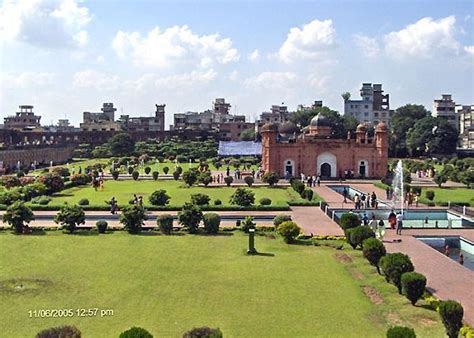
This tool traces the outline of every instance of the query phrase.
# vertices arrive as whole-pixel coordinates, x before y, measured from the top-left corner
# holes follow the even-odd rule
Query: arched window
[[[289,159],[288,159],[284,161],[284,166],[283,170],[285,177],[285,178],[289,178],[295,175],[295,164],[293,160]]]

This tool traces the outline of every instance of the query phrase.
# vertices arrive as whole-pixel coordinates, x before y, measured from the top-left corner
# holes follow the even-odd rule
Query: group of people
[[[407,208],[408,208],[414,204],[417,208],[418,207],[419,199],[419,195],[413,192],[409,191],[405,193],[404,200],[404,204],[406,204]],[[392,200],[393,196],[393,190],[391,187],[387,187],[386,190],[386,196],[387,200]]]
[[[357,192],[354,196],[354,200],[353,198],[355,208],[356,210],[365,209],[371,209],[369,208],[377,209],[378,207],[378,203],[377,196],[375,192],[372,192],[372,194],[366,193],[368,194],[361,193],[360,196]],[[344,187],[343,194],[343,199],[344,197],[343,203],[347,203],[347,198],[349,197],[349,193],[346,187]]]
[[[365,226],[369,226],[375,234],[377,239],[382,240],[384,236],[385,232],[385,223],[383,219],[377,220],[374,213],[372,215],[370,219],[365,211],[363,216],[362,217],[358,211],[357,215],[361,221]],[[353,210],[351,210],[350,213],[353,213]]]
[[[303,173],[301,173],[300,176],[300,180],[304,183],[309,187],[314,187],[317,185],[319,188],[321,181],[321,177],[320,175],[316,176],[315,175],[311,176],[312,175],[307,176]],[[287,171],[285,179],[289,179],[292,177],[291,176]]]

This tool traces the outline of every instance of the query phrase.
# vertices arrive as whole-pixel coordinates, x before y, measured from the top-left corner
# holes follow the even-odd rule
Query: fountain
[[[403,216],[404,198],[404,192],[403,171],[403,167],[402,162],[403,161],[399,160],[395,169],[393,178],[392,183],[393,194],[392,199],[392,206],[395,210],[398,203],[400,204],[400,210]]]

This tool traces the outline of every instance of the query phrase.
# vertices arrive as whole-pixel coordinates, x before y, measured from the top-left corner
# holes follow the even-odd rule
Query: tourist
[[[417,194],[415,194],[414,199],[415,203],[415,207],[418,208],[419,202],[419,195]]]
[[[450,255],[450,248],[448,244],[446,244],[445,247],[445,255],[449,257]]]
[[[370,228],[371,228],[374,233],[377,231],[377,222],[374,214],[372,214],[372,218],[370,222],[369,223]]]
[[[226,169],[226,176],[230,176],[230,169],[228,166]]]
[[[376,236],[378,239],[382,241],[385,231],[385,227],[384,222],[381,218],[378,224]]]
[[[317,186],[320,187],[321,177],[319,174],[317,177],[316,183],[317,181]]]
[[[310,175],[307,181],[307,183],[308,187],[312,187],[313,183],[312,175],[311,177]]]
[[[366,212],[364,212],[364,217],[363,215],[362,219],[364,226],[367,226],[369,222],[368,217]]]
[[[365,200],[366,205],[366,209],[369,209],[371,204],[371,199],[369,193],[367,193],[366,198],[366,202]]]
[[[392,210],[389,215],[388,218],[388,222],[391,228],[391,229],[395,229],[396,219],[396,215],[393,210]]]
[[[365,194],[362,193],[360,199],[360,203],[362,208],[365,208],[365,202],[366,198]]]
[[[403,227],[403,216],[401,212],[399,212],[396,217],[397,224],[396,233],[397,235],[401,235],[401,234]]]
[[[372,208],[376,208],[376,205],[377,197],[375,193],[376,192],[372,192],[371,199],[371,204]]]
[[[344,187],[343,190],[343,199],[344,197],[343,203],[347,203],[348,192],[347,187]]]
[[[460,253],[459,259],[459,263],[462,265],[464,265],[464,257],[463,253]]]
[[[354,199],[354,203],[356,211],[358,209],[360,209],[360,198],[358,194],[355,194]]]

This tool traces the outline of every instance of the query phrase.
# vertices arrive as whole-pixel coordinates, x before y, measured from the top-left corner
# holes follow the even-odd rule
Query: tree
[[[182,209],[178,214],[179,223],[189,231],[189,233],[196,233],[203,216],[202,211],[200,207],[194,204],[189,203],[185,203]]]
[[[352,213],[345,213],[341,215],[340,224],[341,228],[344,230],[357,227],[361,225],[361,221],[359,217],[356,214]]]
[[[407,272],[401,275],[401,280],[402,292],[410,301],[412,305],[415,305],[418,300],[422,297],[425,291],[426,283],[426,277],[420,273],[414,272]]]
[[[196,193],[191,195],[191,203],[201,206],[208,205],[210,201],[210,197],[208,195],[200,193]]]
[[[341,98],[342,97],[344,101],[346,101],[350,100],[351,96],[352,95],[348,92],[345,92],[341,94]]]
[[[279,175],[273,172],[266,172],[262,177],[262,181],[265,183],[267,183],[272,187],[279,182]]]
[[[96,222],[96,226],[98,233],[105,233],[107,229],[108,225],[109,224],[105,221],[101,220]]]
[[[240,136],[240,140],[243,141],[254,141],[255,139],[255,130],[254,128],[250,128],[241,132]]]
[[[194,168],[187,171],[186,171],[182,174],[182,178],[185,183],[190,187],[196,183],[198,179],[198,171]]]
[[[370,228],[366,226],[356,226],[358,227],[348,229],[345,231],[346,237],[347,242],[355,249],[359,246],[363,249],[363,243],[366,239],[375,237],[375,235],[371,228]]]
[[[148,166],[144,168],[144,171],[147,176],[151,171],[151,168]]]
[[[60,224],[67,230],[71,233],[75,232],[77,225],[85,223],[85,214],[83,209],[78,205],[72,205],[64,204],[60,209],[60,211],[55,215],[54,219],[55,223]]]
[[[407,255],[400,253],[392,253],[385,256],[381,258],[380,262],[380,266],[387,281],[391,281],[397,288],[400,295],[402,291],[401,282],[401,278],[402,274],[406,272],[410,272],[414,271],[414,267],[410,259]]]
[[[212,181],[212,177],[210,171],[206,171],[199,174],[198,179],[199,183],[200,183],[207,187]]]
[[[74,326],[62,326],[58,327],[54,327],[47,329],[41,331],[36,334],[35,338],[54,338],[58,337],[71,338],[81,338],[81,333],[79,329],[78,329]]]
[[[168,196],[165,190],[156,190],[158,191],[154,191],[149,197],[149,200],[152,205],[160,206],[164,206],[168,204],[170,199],[170,198],[169,194]]]
[[[447,182],[447,176],[442,173],[438,174],[435,174],[434,179],[434,181],[438,186],[440,188],[443,186],[441,185]]]
[[[300,228],[295,222],[291,221],[285,221],[278,226],[276,231],[279,235],[283,237],[285,242],[289,243],[293,242],[296,237],[301,233],[301,229]]]
[[[241,230],[248,234],[249,230],[250,229],[255,229],[256,224],[252,221],[255,219],[251,216],[246,216],[243,221],[240,222],[240,224]]]
[[[167,175],[169,171],[169,167],[165,166],[164,168],[163,166],[163,171],[165,175]]]
[[[126,156],[131,155],[134,151],[135,143],[132,137],[127,133],[120,133],[115,135],[109,140],[107,144],[111,152],[112,156]]]
[[[161,232],[166,235],[170,235],[173,229],[173,218],[171,215],[167,214],[162,214],[164,215],[159,215],[157,219],[157,225],[158,225]]]
[[[449,338],[458,338],[459,331],[462,326],[462,321],[464,312],[462,305],[455,301],[451,300],[447,300],[440,303],[439,311],[441,318],[446,330],[446,332]]]
[[[308,200],[309,201],[311,201],[313,198],[313,194],[314,194],[313,190],[309,188],[305,188],[302,193],[301,196],[302,197]]]
[[[21,201],[16,201],[11,205],[7,208],[3,216],[3,222],[9,224],[17,235],[23,233],[24,228],[25,224],[31,222],[34,218],[32,210],[28,207]]]
[[[153,171],[152,174],[152,176],[155,181],[158,180],[159,174],[159,172],[157,171]]]
[[[252,205],[255,201],[255,196],[253,192],[253,191],[243,188],[238,187],[235,191],[231,197],[230,202],[231,204],[235,205],[244,206],[248,206]]]
[[[386,335],[387,338],[416,338],[416,336],[415,331],[411,328],[400,326],[395,326],[388,329]]]
[[[139,172],[137,171],[133,171],[132,176],[132,177],[135,181],[138,180],[139,174]]]
[[[277,227],[284,222],[288,221],[292,221],[291,216],[287,215],[278,215],[273,218],[273,223],[275,227],[275,228],[279,228]]]
[[[129,205],[122,209],[122,212],[119,219],[120,223],[124,225],[124,229],[128,231],[131,234],[136,234],[140,232],[146,218],[147,220],[146,211],[143,206],[136,204],[132,204],[134,205]]]
[[[245,176],[244,181],[250,188],[253,185],[254,181],[254,177],[252,176]]]
[[[143,328],[139,327],[133,327],[123,332],[119,335],[119,338],[153,338],[153,335]]]
[[[435,192],[430,190],[426,191],[425,194],[426,198],[432,202],[433,201],[435,196]]]
[[[383,244],[380,240],[371,237],[363,241],[363,256],[368,260],[370,264],[376,267],[378,273],[380,274],[379,262],[382,257],[386,255],[386,250]]]
[[[198,328],[193,328],[192,330],[188,331],[183,334],[183,338],[221,338],[224,336],[223,335],[219,328],[200,327]]]
[[[49,173],[39,176],[38,181],[46,186],[48,190],[48,194],[52,194],[52,193],[60,191],[64,186],[64,182],[62,177],[56,174],[52,174]]]
[[[230,187],[233,181],[233,177],[229,176],[225,176],[227,177],[224,177],[224,180],[227,186]]]
[[[218,233],[221,220],[220,216],[216,213],[205,213],[203,217],[203,222],[205,231],[209,234],[216,234]]]
[[[118,180],[119,176],[119,174],[120,174],[118,170],[114,170],[112,173],[112,176],[114,180]]]

